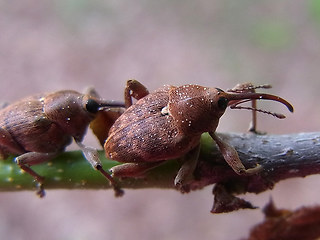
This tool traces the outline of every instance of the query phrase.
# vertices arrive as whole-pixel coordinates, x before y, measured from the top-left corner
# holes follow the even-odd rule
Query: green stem
[[[33,166],[31,168],[42,176],[45,176],[45,180],[44,185],[45,189],[106,189],[110,188],[108,181],[97,171],[91,167],[91,166],[82,155],[81,151],[73,151],[69,152],[65,152],[49,162]],[[0,191],[11,191],[34,190],[36,185],[33,178],[22,170],[20,168],[14,161],[14,157],[10,157],[4,161],[0,161]],[[145,188],[154,186],[157,187],[168,188],[172,187],[171,177],[172,179],[174,177],[174,173],[178,166],[177,162],[173,161],[169,161],[169,162],[150,172],[147,177],[148,180],[144,179],[125,179],[120,181],[121,186],[125,188]],[[100,157],[104,169],[108,169],[120,163],[105,158],[104,153],[100,151]]]
[[[284,179],[295,177],[302,177],[320,172],[320,133],[307,133],[284,135],[264,135],[244,134],[227,133],[218,135],[235,147],[239,154],[241,160],[245,166],[250,167],[255,166],[258,162],[264,169],[259,175],[249,176],[240,176],[234,173],[231,169],[224,161],[220,153],[207,133],[203,135],[201,141],[201,150],[200,157],[197,169],[195,173],[195,179],[190,186],[192,190],[201,188],[214,183],[232,183],[235,189],[241,183],[242,192],[253,192],[257,193],[267,190],[275,183]],[[37,165],[32,167],[36,172],[45,177],[44,185],[45,189],[105,189],[110,188],[108,181],[97,171],[92,168],[79,151],[61,153],[61,155],[50,162]],[[118,181],[122,188],[174,188],[173,181],[176,173],[179,168],[178,161],[171,160],[158,167],[150,171],[145,178],[136,179],[130,178]],[[16,165],[12,157],[4,161],[0,161],[0,191],[11,191],[34,190],[36,185],[32,177],[25,173]],[[103,152],[100,155],[104,169],[108,169],[120,163],[105,159]]]

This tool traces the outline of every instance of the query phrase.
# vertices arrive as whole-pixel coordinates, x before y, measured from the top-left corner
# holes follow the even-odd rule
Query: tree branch
[[[247,167],[252,167],[259,163],[264,169],[259,175],[247,176],[239,176],[227,165],[219,151],[209,135],[203,134],[201,141],[201,150],[199,162],[195,174],[195,180],[190,183],[190,190],[200,189],[211,184],[218,183],[214,191],[216,204],[226,201],[225,194],[234,197],[229,194],[237,194],[249,192],[254,193],[259,193],[272,188],[274,184],[282,180],[295,177],[304,177],[308,175],[320,173],[320,132],[283,135],[257,135],[249,133],[242,134],[234,133],[219,133],[220,137],[235,147],[243,164]],[[46,177],[44,185],[46,189],[106,189],[110,187],[105,178],[92,168],[79,151],[63,153],[52,162],[31,167],[37,172]],[[119,182],[123,188],[174,188],[173,180],[179,167],[178,161],[171,160],[150,171],[145,178],[137,179],[124,179]],[[0,161],[0,191],[18,191],[35,189],[35,184],[31,176],[25,173],[12,161]],[[103,152],[100,153],[104,169],[108,169],[119,163],[105,159]],[[225,206],[214,206],[213,212],[228,211]],[[245,206],[241,205],[240,207],[230,207],[231,211]],[[231,203],[236,199],[226,200]]]
[[[225,134],[219,134],[221,138],[228,142],[235,147],[238,152],[240,158],[246,167],[252,167],[259,163],[263,167],[263,171],[259,175],[245,176],[238,176],[225,164],[222,157],[217,150],[213,146],[210,151],[209,139],[203,141],[206,145],[204,149],[211,153],[203,154],[198,166],[197,173],[201,175],[201,180],[194,183],[196,189],[198,184],[204,186],[209,184],[229,181],[234,180],[242,182],[246,182],[244,192],[260,193],[273,187],[274,183],[278,182],[285,179],[296,177],[304,177],[308,175],[316,174],[320,172],[320,132],[304,133],[284,135],[257,135],[248,133],[244,134],[229,133]]]

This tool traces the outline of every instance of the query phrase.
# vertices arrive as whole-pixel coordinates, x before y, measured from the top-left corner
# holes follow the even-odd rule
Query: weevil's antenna
[[[263,113],[271,115],[280,119],[284,119],[286,116],[282,114],[273,112],[260,109],[251,107],[239,106],[237,105],[239,104],[250,101],[251,100],[247,100],[239,102],[238,102],[229,106],[231,107],[229,108],[234,109],[241,109],[250,110]]]

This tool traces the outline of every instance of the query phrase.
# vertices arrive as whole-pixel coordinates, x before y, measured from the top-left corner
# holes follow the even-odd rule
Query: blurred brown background
[[[150,1],[45,0],[41,1],[27,0],[23,1],[0,1],[0,100],[9,102],[34,93],[67,89],[82,91],[89,86],[94,86],[104,98],[121,100],[126,79],[133,78],[141,80],[151,91],[165,84],[179,85],[191,83],[228,89],[239,83],[250,81],[256,84],[269,83],[275,87],[269,91],[284,97],[295,106],[295,114],[290,114],[281,104],[259,103],[263,108],[285,113],[287,120],[278,120],[267,115],[259,115],[259,129],[270,133],[279,134],[319,130],[320,111],[318,106],[320,86],[318,76],[320,72],[320,0],[252,1],[248,0]],[[46,199],[40,200],[32,192],[0,193],[0,239],[77,239],[81,240],[92,239],[211,239],[226,240],[244,238],[252,226],[264,218],[259,210],[249,210],[221,215],[213,215],[209,213],[212,203],[211,187],[184,196],[175,191],[151,190],[127,191],[122,199],[114,199],[112,191],[47,191]],[[272,196],[278,206],[292,208],[319,203],[318,176],[295,179],[277,184],[274,190],[258,195],[244,196],[262,208]],[[247,111],[229,110],[222,119],[217,131],[246,131],[250,117]],[[95,146],[99,146],[90,133],[85,143]]]

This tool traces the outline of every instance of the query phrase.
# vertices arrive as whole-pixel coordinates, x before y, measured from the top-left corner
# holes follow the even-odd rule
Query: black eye
[[[220,97],[218,101],[218,106],[220,110],[225,110],[227,108],[228,104],[228,99],[224,97]]]
[[[86,104],[86,110],[91,113],[97,113],[100,107],[100,106],[95,100],[91,99],[89,99]]]

